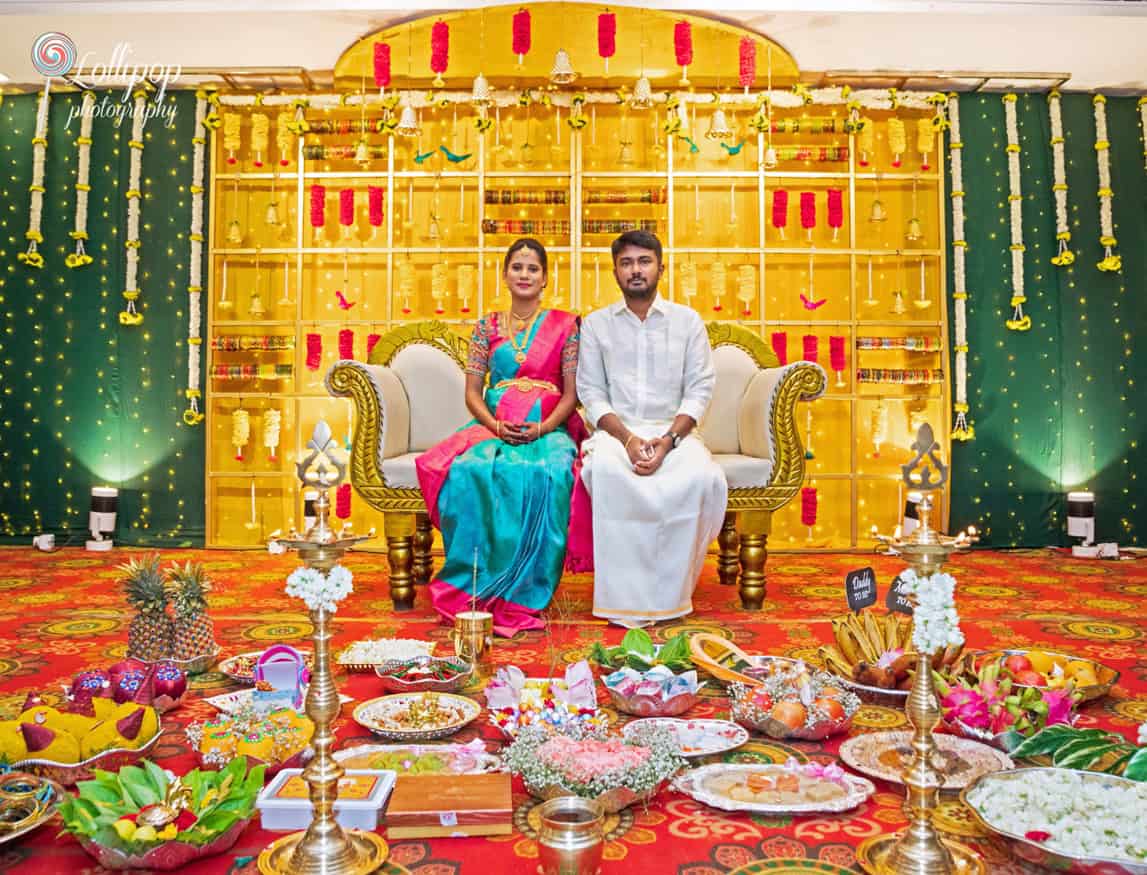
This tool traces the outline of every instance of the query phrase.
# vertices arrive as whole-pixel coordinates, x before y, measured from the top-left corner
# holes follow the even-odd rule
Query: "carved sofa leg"
[[[762,609],[766,591],[765,565],[767,558],[767,538],[771,528],[771,513],[766,511],[742,512],[740,539],[740,558],[741,572],[740,595],[743,608],[748,611],[758,611]]]
[[[388,560],[390,571],[390,590],[396,612],[412,610],[414,604],[413,567],[413,545],[415,526],[415,515],[410,513],[388,512],[384,514],[384,528],[388,549]]]
[[[433,530],[427,513],[417,513],[415,517],[415,532],[413,538],[413,564],[412,571],[414,583],[418,585],[427,584],[431,578],[433,570],[433,564],[431,553],[433,542]]]
[[[717,565],[720,584],[727,586],[733,586],[737,584],[740,569],[738,551],[740,542],[737,530],[737,513],[733,511],[727,511],[725,517],[724,522],[718,537],[719,551]]]

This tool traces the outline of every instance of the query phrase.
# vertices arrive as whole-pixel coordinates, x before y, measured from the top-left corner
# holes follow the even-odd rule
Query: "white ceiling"
[[[1066,88],[1078,90],[1103,89],[1109,92],[1147,92],[1147,2],[1128,0],[1037,0],[997,3],[980,0],[871,0],[805,0],[799,2],[723,0],[716,15],[776,40],[793,54],[802,71],[936,71],[1011,74],[1061,73],[1070,76]],[[13,83],[40,83],[30,61],[30,47],[37,36],[48,31],[64,32],[76,42],[81,56],[90,51],[89,63],[107,62],[118,44],[130,43],[132,62],[198,68],[302,67],[313,70],[330,70],[343,49],[360,37],[396,22],[444,7],[419,10],[394,4],[349,0],[321,3],[310,0],[272,0],[258,3],[241,0],[77,0],[0,0],[0,71]],[[695,11],[697,3],[652,3],[658,8]],[[477,2],[443,4],[453,8],[482,6]]]

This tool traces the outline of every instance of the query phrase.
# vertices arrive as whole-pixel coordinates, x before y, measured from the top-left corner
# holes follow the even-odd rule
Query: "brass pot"
[[[545,801],[539,806],[540,826],[537,841],[541,875],[599,875],[603,849],[603,810],[595,801],[574,796],[562,796]]]

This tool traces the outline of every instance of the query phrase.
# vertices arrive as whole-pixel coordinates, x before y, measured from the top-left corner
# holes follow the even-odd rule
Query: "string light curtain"
[[[1008,331],[1002,317],[1011,313],[1006,299],[980,291],[1003,288],[1011,270],[1009,216],[1000,206],[1008,197],[1007,157],[1000,145],[1005,137],[1005,111],[999,95],[961,95],[959,100],[963,161],[967,287],[974,292],[965,302],[968,340],[968,399],[975,416],[975,441],[952,444],[952,530],[971,523],[984,527],[988,546],[1039,545],[1063,541],[1064,493],[1083,486],[1111,498],[1100,503],[1096,529],[1124,544],[1143,543],[1147,536],[1147,506],[1136,498],[1137,485],[1128,475],[1147,465],[1147,426],[1135,408],[1147,375],[1147,308],[1141,307],[1142,289],[1133,279],[1147,273],[1147,216],[1140,208],[1147,198],[1136,98],[1108,98],[1106,103],[1114,213],[1124,265],[1119,273],[1095,269],[1105,254],[1099,240],[1099,202],[1094,196],[1072,198],[1069,223],[1076,260],[1068,266],[1051,264],[1058,251],[1051,135],[1046,95],[1021,94],[1015,103],[1021,152],[1025,286],[1033,324],[1028,332]],[[1061,97],[1066,182],[1073,193],[1098,191],[1094,114],[1090,94],[1066,94]],[[948,290],[954,287],[949,258]]]
[[[168,91],[161,109],[174,114],[171,128],[164,126],[168,115],[154,118],[142,157],[148,229],[141,226],[139,285],[147,290],[147,320],[143,328],[120,325],[127,252],[115,230],[125,228],[131,135],[130,115],[118,129],[113,116],[93,118],[88,224],[92,265],[82,270],[69,269],[64,261],[74,249],[73,231],[80,94],[54,94],[49,116],[43,223],[45,265],[37,271],[15,263],[16,252],[23,251],[28,189],[32,176],[32,138],[39,95],[6,95],[0,109],[0,200],[18,206],[8,225],[20,231],[0,239],[0,260],[16,268],[0,276],[0,294],[21,306],[0,308],[0,381],[8,394],[0,395],[0,482],[13,484],[0,490],[0,539],[20,541],[45,530],[81,543],[87,528],[87,498],[93,485],[116,486],[120,491],[118,541],[128,544],[201,545],[204,527],[204,428],[186,426],[189,232],[192,204],[192,138],[195,134],[196,94]]]

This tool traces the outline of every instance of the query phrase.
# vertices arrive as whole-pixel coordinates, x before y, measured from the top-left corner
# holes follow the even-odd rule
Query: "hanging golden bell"
[[[631,165],[634,161],[632,152],[631,143],[627,141],[621,141],[620,146],[618,160],[619,165]]]
[[[909,219],[907,225],[905,239],[910,242],[914,242],[923,239],[922,225],[919,219],[914,217]]]
[[[775,148],[770,145],[765,150],[762,162],[765,169],[774,169],[778,163],[778,157]]]
[[[272,201],[267,206],[265,214],[265,225],[277,227],[281,224],[278,213],[278,201]]]
[[[647,109],[651,107],[654,102],[650,80],[646,76],[642,76],[636,81],[630,101],[630,107],[637,109]]]
[[[562,85],[572,83],[578,76],[577,72],[574,70],[570,56],[564,49],[559,48],[556,52],[552,69],[549,77],[551,82],[555,84]]]
[[[265,309],[262,303],[260,294],[256,292],[251,294],[248,311],[249,316],[258,319],[265,315]]]
[[[410,137],[417,136],[420,132],[420,128],[417,115],[413,107],[407,102],[402,109],[399,122],[395,130],[398,135]]]
[[[356,145],[354,156],[354,161],[361,166],[365,166],[369,164],[371,158],[369,148],[365,137],[359,139]]]
[[[492,104],[493,100],[489,83],[485,76],[480,73],[473,79],[471,104],[476,107],[485,107]]]
[[[872,203],[868,219],[869,223],[881,223],[887,220],[887,214],[886,209],[882,201],[877,197]]]
[[[228,224],[227,239],[228,242],[237,245],[242,243],[243,237],[242,226],[238,220],[233,220]]]
[[[719,108],[713,112],[710,122],[710,126],[706,134],[707,139],[722,140],[732,138],[734,132],[729,126],[724,110]]]
[[[904,303],[904,296],[902,291],[895,291],[893,294],[893,303],[891,309],[891,313],[898,315],[904,314],[907,311]]]

